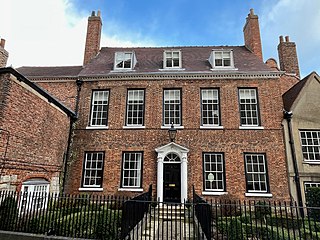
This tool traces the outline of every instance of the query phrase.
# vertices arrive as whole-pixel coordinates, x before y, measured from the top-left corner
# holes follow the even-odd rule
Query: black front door
[[[164,197],[163,195],[164,202],[175,202],[180,203],[181,201],[181,172],[180,163],[166,163],[168,164],[164,164]]]

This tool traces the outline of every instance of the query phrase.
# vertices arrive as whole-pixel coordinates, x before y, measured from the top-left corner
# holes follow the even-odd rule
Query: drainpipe
[[[297,162],[295,151],[294,141],[293,136],[292,129],[292,125],[291,121],[293,113],[291,112],[293,111],[287,112],[289,111],[284,110],[284,117],[287,121],[288,123],[288,127],[289,141],[292,159],[293,163],[294,171],[294,178],[296,189],[298,201],[299,210],[301,217],[304,217],[303,205],[302,200],[302,195],[301,190],[300,179]]]
[[[65,189],[66,179],[68,163],[68,161],[70,157],[70,152],[72,140],[73,130],[73,126],[76,121],[78,118],[79,101],[80,97],[81,87],[83,83],[83,82],[79,77],[76,81],[77,87],[76,104],[75,109],[76,117],[70,119],[69,133],[68,138],[68,142],[65,159],[64,162],[63,183],[62,181],[62,193],[64,193]]]

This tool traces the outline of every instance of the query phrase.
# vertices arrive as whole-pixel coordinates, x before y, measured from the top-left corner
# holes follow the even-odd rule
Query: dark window
[[[169,126],[172,124],[180,126],[181,124],[181,93],[179,89],[170,89],[168,90],[164,90],[164,103],[163,108],[164,126]]]
[[[259,111],[257,93],[256,89],[239,89],[239,100],[240,114],[240,118],[241,126],[259,126]]]
[[[225,191],[225,174],[224,157],[222,153],[204,153],[203,156],[203,164],[204,174],[203,178],[204,184],[204,190],[207,191]]]
[[[123,153],[122,174],[122,187],[140,188],[141,187],[142,179],[142,152],[125,152]]]
[[[109,91],[108,90],[105,90],[101,91],[93,91],[92,96],[91,107],[91,111],[90,126],[107,126],[108,108]]]
[[[220,125],[219,106],[219,91],[216,89],[202,89],[201,92],[201,101],[202,121],[202,125],[205,126],[218,126]]]
[[[84,167],[83,176],[83,187],[102,187],[103,168],[104,158],[104,153],[102,152],[89,152],[85,153]]]
[[[180,62],[181,60],[181,55],[180,51],[165,51],[164,54],[164,64],[165,62],[164,68],[180,68],[181,66]]]
[[[126,125],[129,126],[143,126],[144,124],[144,90],[128,90],[127,101],[127,112]]]
[[[249,154],[245,154],[245,169],[246,173],[247,191],[249,193],[266,193],[269,191],[268,187],[268,183],[267,166],[265,156],[264,154],[251,154],[247,153]]]
[[[320,131],[300,131],[300,136],[302,149],[303,157],[305,161],[320,161]]]

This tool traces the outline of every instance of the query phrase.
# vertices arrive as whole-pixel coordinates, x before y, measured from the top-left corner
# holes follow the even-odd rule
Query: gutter
[[[301,218],[302,217],[304,217],[304,213],[303,206],[301,189],[299,172],[298,170],[298,166],[296,156],[294,143],[293,136],[291,119],[293,114],[292,111],[289,112],[285,110],[283,111],[284,117],[284,119],[286,119],[288,124],[289,140],[291,154],[294,170],[294,178],[296,189],[298,201],[298,205]]]

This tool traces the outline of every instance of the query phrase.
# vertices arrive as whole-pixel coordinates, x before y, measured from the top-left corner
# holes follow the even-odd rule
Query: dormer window
[[[178,51],[174,50],[169,50],[171,51],[165,51],[164,54],[164,64],[163,68],[166,69],[172,69],[181,68],[181,52],[179,49]]]
[[[234,67],[233,55],[233,51],[231,50],[212,50],[211,54],[209,58],[209,61],[213,69],[225,69],[223,68],[231,69],[229,68],[233,69]]]
[[[116,51],[115,56],[114,70],[132,70],[137,62],[136,59],[134,52],[117,52]]]

